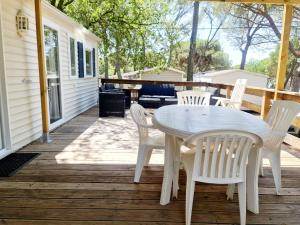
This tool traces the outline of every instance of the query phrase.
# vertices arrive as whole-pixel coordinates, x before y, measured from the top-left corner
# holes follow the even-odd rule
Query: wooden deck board
[[[163,151],[156,151],[150,161],[151,165],[142,172],[141,184],[134,184],[133,179],[137,149],[138,134],[136,128],[129,115],[125,119],[119,118],[98,118],[97,108],[93,108],[77,117],[53,132],[50,137],[54,140],[51,144],[43,144],[35,142],[22,149],[21,152],[38,152],[42,154],[28,164],[14,176],[0,179],[0,224],[23,225],[118,225],[159,225],[184,224],[185,174],[181,170],[180,177],[180,188],[178,199],[165,206],[159,205],[160,191],[163,174]],[[300,225],[300,166],[299,151],[286,146],[282,155],[282,196],[276,196],[271,172],[267,161],[263,162],[266,167],[264,177],[259,179],[260,205],[260,215],[247,212],[247,224]],[[196,188],[192,224],[210,225],[239,223],[238,198],[236,194],[233,201],[227,201],[225,196],[226,186],[202,184],[198,184]]]

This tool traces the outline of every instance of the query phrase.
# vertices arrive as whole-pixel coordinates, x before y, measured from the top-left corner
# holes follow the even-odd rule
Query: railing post
[[[229,99],[231,95],[231,87],[230,86],[226,86],[226,98]]]
[[[261,113],[261,118],[264,119],[265,119],[268,114],[269,110],[270,110],[271,100],[271,92],[265,91],[263,96],[262,97]]]
[[[278,99],[278,91],[280,91],[284,89],[284,83],[286,78],[286,74],[288,62],[289,42],[291,27],[293,16],[293,5],[284,4],[283,21],[283,25],[281,37],[281,41],[279,53],[278,64],[276,79],[275,91],[274,100]]]

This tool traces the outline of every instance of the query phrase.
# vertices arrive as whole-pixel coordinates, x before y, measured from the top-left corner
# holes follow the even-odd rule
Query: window
[[[91,76],[93,75],[92,70],[92,54],[91,50],[86,49],[85,52],[85,56],[86,70],[86,74],[87,76]]]
[[[52,77],[54,78],[59,76],[59,67],[58,48],[58,32],[55,30],[47,26],[44,26],[45,44],[46,67],[48,77]]]
[[[76,44],[74,39],[72,38],[69,39],[70,55],[70,59],[69,57],[70,63],[70,73],[71,77],[77,77],[77,73],[76,56]]]

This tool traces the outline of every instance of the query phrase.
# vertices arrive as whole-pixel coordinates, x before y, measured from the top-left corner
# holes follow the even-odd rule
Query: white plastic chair
[[[211,93],[207,92],[195,91],[180,91],[182,92],[177,92],[178,104],[179,105],[183,105],[200,106],[209,106]]]
[[[272,106],[268,115],[265,121],[271,126],[272,130],[271,137],[268,141],[264,143],[262,150],[262,158],[266,158],[269,159],[271,166],[275,185],[277,194],[279,195],[281,187],[281,170],[280,166],[281,162],[280,161],[281,145],[283,142],[287,132],[293,120],[300,111],[300,104],[292,101],[279,100],[273,102]],[[261,167],[260,172],[263,176],[263,164],[261,160]]]
[[[147,119],[146,116],[151,116],[141,105],[137,104],[133,104],[130,109],[131,115],[134,121],[137,125],[139,134],[139,145],[138,154],[135,172],[134,182],[137,183],[139,182],[144,165],[148,166],[151,156],[153,148],[154,149],[164,149],[165,147],[165,138],[163,134],[161,135],[150,136],[149,133],[148,129],[150,128],[155,129],[153,125],[147,123]]]
[[[217,99],[216,106],[220,106],[219,105],[226,107],[234,108],[239,110],[241,106],[247,83],[247,79],[237,79],[232,92],[230,99],[219,97],[213,97],[213,99]]]
[[[195,182],[199,182],[217,184],[238,184],[239,203],[240,211],[240,225],[246,225],[246,165],[248,156],[250,151],[258,151],[262,144],[261,138],[254,134],[241,131],[226,130],[222,131],[215,131],[197,134],[190,136],[184,143],[185,145],[192,144],[196,146],[193,150],[182,153],[182,161],[187,174],[186,195],[186,225],[191,225],[191,220]]]

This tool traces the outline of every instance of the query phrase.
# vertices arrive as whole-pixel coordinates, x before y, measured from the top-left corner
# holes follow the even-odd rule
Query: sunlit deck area
[[[163,152],[155,151],[151,159],[151,165],[143,171],[140,184],[134,184],[133,180],[138,143],[138,134],[136,128],[127,110],[125,118],[98,118],[98,109],[95,107],[75,118],[51,133],[52,143],[48,144],[33,143],[20,151],[23,152],[39,152],[39,156],[13,176],[9,178],[2,178],[0,184],[0,224],[18,224],[33,225],[38,224],[51,225],[60,225],[99,224],[103,225],[118,224],[141,224],[158,225],[184,224],[185,190],[185,176],[183,171],[181,172],[179,198],[171,201],[170,205],[162,206],[159,203],[163,173]],[[282,196],[276,196],[272,175],[269,168],[265,168],[265,176],[259,180],[260,215],[247,212],[247,224],[294,224],[299,224],[300,218],[300,155],[299,150],[291,149],[284,145],[285,149],[282,153]],[[237,194],[233,201],[226,201],[226,186],[197,184],[192,221],[195,224],[239,224],[239,211]],[[268,166],[267,160],[264,166]]]

